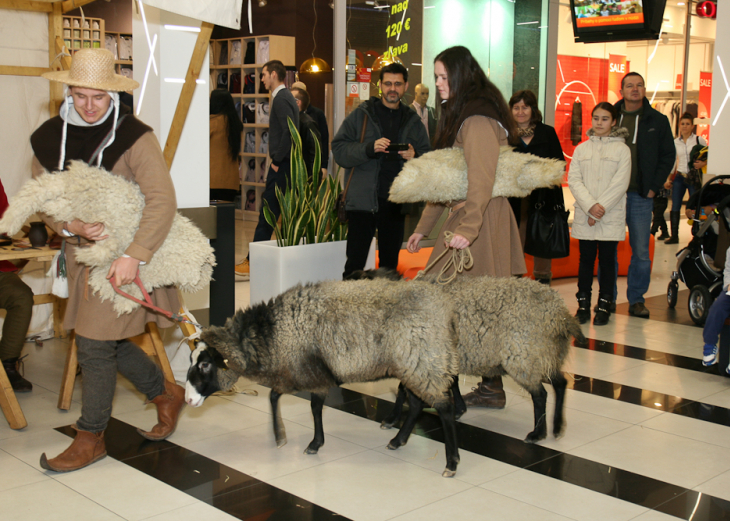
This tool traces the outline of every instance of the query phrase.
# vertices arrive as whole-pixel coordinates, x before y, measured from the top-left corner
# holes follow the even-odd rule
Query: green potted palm
[[[340,280],[346,259],[347,224],[339,221],[334,207],[341,190],[338,177],[321,176],[321,151],[316,139],[316,149],[311,179],[308,173],[302,151],[302,140],[296,127],[289,118],[288,124],[292,138],[291,173],[288,190],[284,193],[277,187],[275,193],[281,209],[280,219],[276,220],[268,205],[264,201],[264,215],[267,221],[274,229],[275,240],[250,243],[251,282],[250,287],[250,300],[252,304],[265,301],[299,283],[316,282],[324,280]]]

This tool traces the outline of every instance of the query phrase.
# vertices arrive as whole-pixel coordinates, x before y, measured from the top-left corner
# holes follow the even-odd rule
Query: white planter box
[[[267,301],[299,283],[319,282],[326,280],[341,280],[346,260],[346,241],[284,247],[278,247],[275,240],[249,243],[250,279],[250,304],[255,304]],[[375,240],[373,239],[365,269],[373,269],[375,265]]]

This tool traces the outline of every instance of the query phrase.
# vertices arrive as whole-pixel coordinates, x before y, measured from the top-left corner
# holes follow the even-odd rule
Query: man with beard
[[[400,102],[408,87],[408,72],[401,64],[393,63],[380,70],[380,86],[383,99],[373,98],[359,105],[345,120],[331,144],[336,163],[346,169],[344,183],[350,185],[346,195],[346,207],[348,218],[347,260],[343,277],[365,267],[371,241],[377,229],[380,267],[393,269],[397,268],[399,254],[404,237],[404,216],[401,211],[401,205],[388,201],[389,188],[405,162],[430,151],[429,138],[418,114]]]

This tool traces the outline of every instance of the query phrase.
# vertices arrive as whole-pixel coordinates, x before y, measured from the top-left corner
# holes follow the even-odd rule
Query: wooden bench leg
[[[173,372],[162,341],[158,327],[153,321],[147,324],[148,335],[152,345],[153,353],[164,374],[166,379],[172,383],[175,383]]]
[[[77,347],[74,333],[72,331],[71,336],[71,343],[68,350],[62,381],[60,393],[57,408],[64,410],[69,410],[70,408],[76,375],[78,365],[77,352]]]
[[[0,406],[11,428],[16,430],[21,429],[27,426],[27,422],[21,409],[4,369],[0,363]]]

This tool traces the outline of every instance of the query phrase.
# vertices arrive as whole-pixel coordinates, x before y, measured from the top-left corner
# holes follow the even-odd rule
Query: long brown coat
[[[210,189],[227,189],[238,190],[240,187],[239,170],[238,161],[233,159],[229,150],[228,133],[228,122],[227,115],[223,114],[210,115]]]
[[[145,206],[137,233],[125,254],[145,262],[150,261],[154,253],[164,241],[171,227],[176,210],[175,190],[157,139],[152,132],[147,132],[117,160],[111,172],[138,184],[145,197]],[[87,281],[87,267],[75,261],[75,249],[88,246],[89,241],[78,237],[68,238],[65,250],[67,258],[67,271],[69,286],[69,298],[63,326],[68,330],[75,329],[78,335],[95,340],[119,340],[143,333],[147,322],[156,322],[159,327],[170,327],[173,323],[163,316],[150,312],[141,307],[131,313],[118,317],[110,300],[102,302],[92,291]],[[160,308],[177,312],[180,306],[176,290],[173,286],[153,290],[151,296],[153,303]],[[46,216],[42,216],[45,222],[62,237],[63,223],[54,221]],[[36,177],[46,172],[35,156],[32,165],[32,176]]]
[[[465,120],[457,136],[454,146],[463,148],[468,170],[468,189],[465,204],[460,205],[460,201],[454,202],[452,206],[461,208],[451,212],[439,233],[429,263],[444,251],[444,232],[449,231],[461,235],[470,241],[470,248],[474,261],[473,267],[463,273],[472,276],[487,275],[505,277],[527,273],[517,225],[507,197],[492,198],[500,146],[507,145],[507,134],[495,119],[477,115]],[[442,214],[445,206],[428,203],[414,232],[425,235],[429,234]],[[430,270],[430,274],[438,273],[448,258],[448,253]]]

